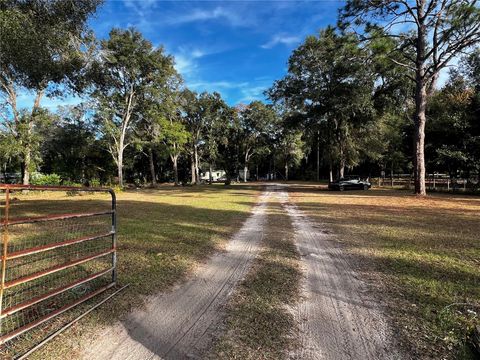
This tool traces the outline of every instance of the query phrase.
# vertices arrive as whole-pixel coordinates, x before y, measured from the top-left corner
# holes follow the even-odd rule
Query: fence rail
[[[117,229],[115,193],[111,189],[43,186],[31,186],[0,184],[0,193],[4,199],[0,203],[1,254],[0,305],[0,345],[1,345],[90,299],[115,285],[116,281],[116,239]],[[60,213],[50,200],[38,201],[43,197],[35,195],[42,194],[51,192],[82,193],[108,193],[111,199],[108,209],[93,211],[89,209],[80,212]],[[12,209],[18,210],[17,217],[12,214]],[[42,214],[48,210],[55,213]],[[106,206],[103,201],[100,206]]]
[[[431,191],[464,192],[480,193],[480,181],[476,178],[465,179],[461,178],[451,178],[446,176],[430,174],[425,180],[427,189]],[[403,174],[387,177],[371,178],[371,181],[374,186],[383,187],[402,187],[410,189],[414,187],[414,181],[413,177]]]

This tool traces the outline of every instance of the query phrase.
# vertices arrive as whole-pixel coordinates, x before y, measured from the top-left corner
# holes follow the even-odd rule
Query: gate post
[[[116,248],[117,238],[117,224],[116,201],[116,196],[115,192],[111,189],[108,190],[111,196],[112,200],[111,206],[112,214],[112,249],[114,249],[112,263],[113,270],[112,271],[112,281],[115,285],[116,284],[117,276],[117,272],[116,268],[117,260]]]
[[[3,305],[3,297],[5,284],[6,274],[6,268],[8,249],[7,250],[8,242],[8,224],[9,218],[10,196],[10,190],[8,187],[5,191],[5,209],[3,222],[2,227],[2,243],[3,247],[2,256],[2,268],[0,290],[0,316],[2,315]],[[2,323],[0,320],[0,334],[2,330]]]

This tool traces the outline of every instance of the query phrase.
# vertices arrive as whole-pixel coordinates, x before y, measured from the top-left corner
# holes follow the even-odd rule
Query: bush
[[[53,174],[49,174],[33,173],[31,179],[31,183],[32,185],[43,186],[48,186],[46,185],[54,186],[58,186],[60,185],[62,180],[60,176],[59,175],[54,173]]]
[[[90,181],[90,186],[93,187],[100,187],[101,185],[100,180],[97,178],[92,178]]]

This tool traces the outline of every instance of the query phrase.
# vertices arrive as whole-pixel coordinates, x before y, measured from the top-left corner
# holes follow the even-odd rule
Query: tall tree
[[[87,25],[87,20],[96,10],[102,0],[81,0],[77,1],[63,0],[8,0],[0,2],[0,94],[8,106],[8,113],[9,128],[17,139],[23,134],[24,138],[31,138],[36,123],[41,120],[40,112],[41,102],[44,96],[54,97],[66,92],[80,89],[80,78],[89,61],[88,52],[90,35]],[[27,141],[22,143],[22,161],[23,183],[29,184],[32,165],[32,143]],[[29,91],[34,94],[33,104],[28,114],[20,111],[17,100],[19,92]]]
[[[415,85],[415,101],[414,122],[415,126],[414,147],[415,193],[422,196],[426,195],[425,176],[426,172],[425,163],[425,135],[426,111],[429,99],[435,89],[437,80],[442,69],[449,65],[454,58],[476,44],[480,39],[480,10],[477,0],[418,0],[414,1],[406,0],[348,0],[341,12],[342,27],[366,25],[367,31],[372,29],[371,21],[377,21],[377,27],[383,27],[382,36],[388,36],[400,39],[399,46],[390,52],[390,58],[392,62],[408,69],[413,73],[409,76]],[[398,26],[407,26],[408,30],[404,32],[398,31]]]
[[[259,101],[254,101],[240,111],[240,124],[242,131],[242,146],[244,170],[244,181],[246,183],[249,164],[251,159],[261,148],[265,143],[268,133],[272,130],[272,126],[276,121],[276,114],[272,107],[266,105]]]
[[[213,180],[213,166],[216,166],[220,156],[219,151],[219,144],[224,127],[225,122],[229,121],[230,109],[218,93],[214,93],[214,97],[211,98],[208,106],[208,110],[204,116],[205,123],[204,134],[204,156],[205,160],[208,164],[209,170],[209,183],[211,184]]]
[[[359,44],[357,37],[352,34],[339,34],[335,28],[329,27],[320,32],[319,36],[309,36],[302,45],[295,50],[289,60],[289,69],[286,77],[276,82],[269,92],[270,97],[274,100],[283,104],[292,122],[296,122],[308,130],[310,135],[323,137],[321,142],[325,156],[330,163],[330,172],[332,172],[333,165],[337,165],[339,176],[343,177],[345,168],[357,164],[358,150],[353,139],[354,129],[362,126],[373,119],[372,93],[375,79],[372,75],[367,60],[368,54]]]
[[[172,73],[169,79],[162,84],[156,84],[147,88],[140,96],[139,105],[139,111],[141,118],[139,129],[137,132],[138,143],[142,149],[147,151],[147,155],[149,159],[150,174],[152,186],[156,186],[156,180],[157,176],[156,172],[154,155],[160,144],[164,144],[165,137],[164,130],[172,130],[173,118],[178,120],[179,92],[179,87],[181,83],[181,79],[178,74]],[[174,168],[176,167],[176,159],[179,157],[175,157],[175,161]],[[171,156],[170,150],[166,152]]]
[[[238,168],[240,164],[242,135],[242,129],[239,114],[240,109],[226,106],[224,117],[225,121],[221,122],[218,131],[218,151],[219,155],[218,160],[218,164],[226,173],[225,185],[230,185],[233,179],[238,173]]]
[[[142,34],[134,29],[122,30],[113,28],[108,39],[101,42],[101,60],[96,63],[92,75],[95,85],[92,95],[95,102],[99,127],[107,142],[109,150],[116,164],[118,172],[118,184],[123,187],[124,149],[133,143],[135,130],[139,122],[145,114],[141,112],[145,109],[142,107],[145,94],[153,93],[155,89],[164,88],[171,78],[177,76],[173,64],[173,57],[165,55],[163,47],[154,48],[151,42],[143,38]]]
[[[299,164],[304,155],[304,143],[302,139],[301,133],[297,130],[291,129],[284,127],[280,135],[278,143],[278,153],[281,163],[283,163],[285,173],[285,180],[288,181],[289,179],[289,171],[291,167]]]
[[[183,102],[182,107],[184,122],[187,130],[191,133],[189,150],[191,158],[191,180],[192,184],[196,184],[200,182],[200,158],[206,152],[210,162],[214,159],[216,154],[218,145],[215,139],[218,135],[215,130],[220,124],[222,120],[225,116],[225,112],[228,107],[223,100],[219,93],[210,94],[206,92],[198,94],[187,89],[183,93]]]
[[[174,117],[169,118],[164,120],[161,126],[161,138],[164,145],[167,153],[171,160],[173,165],[174,177],[174,181],[175,185],[179,185],[178,164],[178,160],[181,154],[184,153],[186,146],[190,140],[190,133],[186,129],[184,124]]]
[[[89,115],[89,109],[83,105],[79,105],[74,107],[64,107],[60,108],[55,118],[55,122],[49,128],[45,129],[41,149],[42,164],[40,168],[42,172],[47,174],[54,173],[60,175],[62,179],[79,183],[89,183],[94,179],[109,180],[111,171],[114,170],[113,163],[109,155],[102,146]]]

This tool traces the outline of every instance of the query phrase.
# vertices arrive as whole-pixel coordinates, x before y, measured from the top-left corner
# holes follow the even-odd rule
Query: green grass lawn
[[[352,255],[352,263],[357,265],[366,279],[374,286],[387,305],[396,324],[400,339],[406,348],[413,348],[416,358],[453,359],[472,358],[465,344],[468,334],[474,325],[480,323],[480,197],[440,194],[433,194],[425,198],[417,198],[408,191],[375,189],[369,191],[329,192],[322,186],[299,185],[291,189],[291,198],[314,220],[325,225]]]
[[[129,288],[115,297],[97,311],[33,356],[38,359],[64,358],[68,352],[69,357],[75,357],[75,351],[81,338],[95,329],[97,325],[111,322],[134,307],[143,305],[143,295],[148,295],[165,290],[181,280],[216,249],[221,249],[226,240],[237,230],[248,216],[261,188],[257,186],[236,185],[228,187],[221,185],[206,186],[180,187],[167,186],[149,190],[128,191],[117,194],[118,222],[118,281],[120,285],[130,284]],[[11,217],[35,216],[56,213],[91,211],[108,208],[109,197],[105,195],[68,196],[63,193],[15,194]],[[33,332],[22,338],[23,344],[12,348],[8,354],[20,351],[38,339]]]

